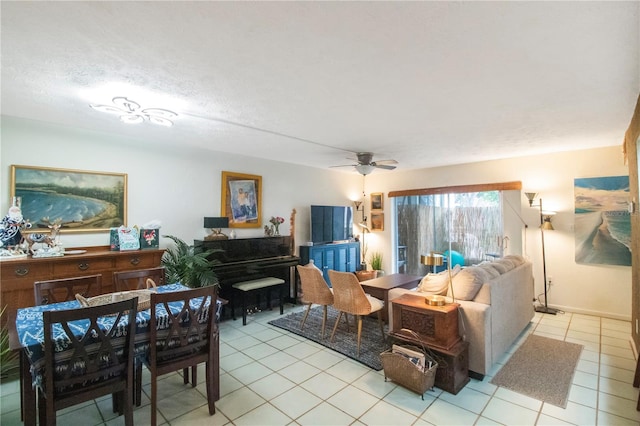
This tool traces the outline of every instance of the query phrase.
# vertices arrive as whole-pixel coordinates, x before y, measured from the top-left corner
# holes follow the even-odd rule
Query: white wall
[[[286,218],[280,229],[282,236],[290,233],[289,219],[292,209],[296,208],[296,245],[309,240],[309,208],[310,204],[351,205],[351,196],[361,190],[361,181],[356,174],[317,169],[241,156],[208,151],[187,149],[177,139],[175,148],[140,148],[140,143],[120,136],[104,134],[78,129],[72,129],[3,116],[1,125],[0,176],[1,202],[0,206],[3,217],[9,207],[10,197],[9,170],[11,164],[123,173],[128,173],[128,225],[141,225],[153,219],[162,220],[161,235],[175,235],[190,243],[194,239],[202,239],[209,231],[203,227],[203,216],[220,216],[221,190],[221,171],[229,171],[262,175],[263,191],[262,213],[264,226],[272,215]],[[63,234],[61,241],[66,248],[109,244],[108,233]],[[263,228],[236,229],[238,237],[258,237],[264,235]],[[161,239],[161,247],[170,241]]]
[[[47,125],[42,123],[2,116],[0,163],[0,212],[7,212],[9,200],[9,168],[10,164],[128,173],[128,223],[140,225],[152,219],[160,219],[163,224],[161,235],[175,235],[187,241],[201,238],[208,232],[202,226],[203,216],[219,216],[221,175],[222,170],[261,175],[263,179],[263,224],[274,214],[288,218],[292,208],[297,209],[295,242],[299,245],[309,239],[309,206],[313,204],[346,205],[362,194],[363,180],[360,175],[311,168],[215,152],[184,149],[177,140],[175,149],[141,149],[134,141],[118,136]],[[576,264],[574,260],[573,207],[573,178],[629,174],[619,147],[597,149],[412,171],[376,172],[366,177],[366,193],[384,192],[385,231],[368,234],[369,253],[375,250],[383,251],[385,270],[392,271],[392,207],[386,194],[394,190],[522,180],[523,190],[540,192],[546,209],[558,211],[553,223],[556,231],[546,233],[547,274],[554,281],[549,296],[550,305],[573,311],[629,319],[631,311],[631,267]],[[525,198],[521,197],[521,216],[530,227],[524,233],[526,242],[522,250],[535,264],[536,294],[542,292],[542,268],[538,209],[529,208]],[[66,247],[108,245],[108,235],[104,233],[87,234],[63,234],[62,241]],[[262,228],[237,230],[238,237],[263,236]],[[281,226],[281,234],[289,234],[289,220]]]
[[[545,232],[547,277],[552,277],[553,284],[549,294],[549,305],[569,311],[627,319],[631,317],[631,267],[588,264],[575,264],[575,256],[573,222],[574,218],[574,178],[605,176],[628,175],[628,168],[624,164],[620,146],[604,148],[494,161],[483,162],[447,167],[401,172],[375,172],[367,177],[367,192],[385,192],[385,232],[371,234],[369,250],[383,250],[386,270],[391,270],[392,212],[390,199],[386,196],[388,191],[482,183],[522,181],[523,191],[538,192],[543,199],[544,209],[558,212],[553,219],[554,231]],[[539,226],[539,209],[529,207],[527,199],[522,195],[520,207],[522,217],[529,226],[524,233],[523,253],[533,261],[536,286],[536,295],[543,292],[541,242]]]

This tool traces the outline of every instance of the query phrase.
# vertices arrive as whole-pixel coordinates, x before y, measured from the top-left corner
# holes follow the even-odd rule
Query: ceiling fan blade
[[[380,164],[374,163],[376,164],[371,164],[375,166],[374,167],[387,170],[392,170],[396,168],[396,166]]]
[[[345,167],[354,167],[358,165],[356,164],[347,164],[343,165],[336,165],[330,166],[330,168]]]
[[[373,164],[379,165],[382,164],[397,164],[399,163],[395,160],[391,159],[386,159],[388,160],[379,160],[374,162]]]

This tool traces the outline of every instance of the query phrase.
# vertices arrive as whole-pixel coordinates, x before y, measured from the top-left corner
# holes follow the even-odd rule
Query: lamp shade
[[[228,228],[229,224],[229,220],[228,217],[204,217],[204,227],[207,228]]]
[[[444,257],[443,255],[431,253],[432,254],[426,255],[421,255],[421,263],[425,265],[432,266],[442,266],[443,264]]]

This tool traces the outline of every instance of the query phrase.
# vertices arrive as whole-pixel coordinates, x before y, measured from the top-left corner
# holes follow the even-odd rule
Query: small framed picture
[[[384,213],[371,213],[371,231],[384,231]]]
[[[384,209],[383,202],[384,198],[383,197],[383,193],[371,193],[371,206],[370,210],[373,211],[381,211]]]

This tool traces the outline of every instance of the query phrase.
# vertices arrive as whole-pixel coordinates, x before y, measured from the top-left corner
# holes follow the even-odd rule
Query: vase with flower
[[[279,230],[279,228],[280,224],[284,223],[284,218],[279,216],[272,216],[269,221],[272,225],[273,233],[274,237],[280,235]]]

